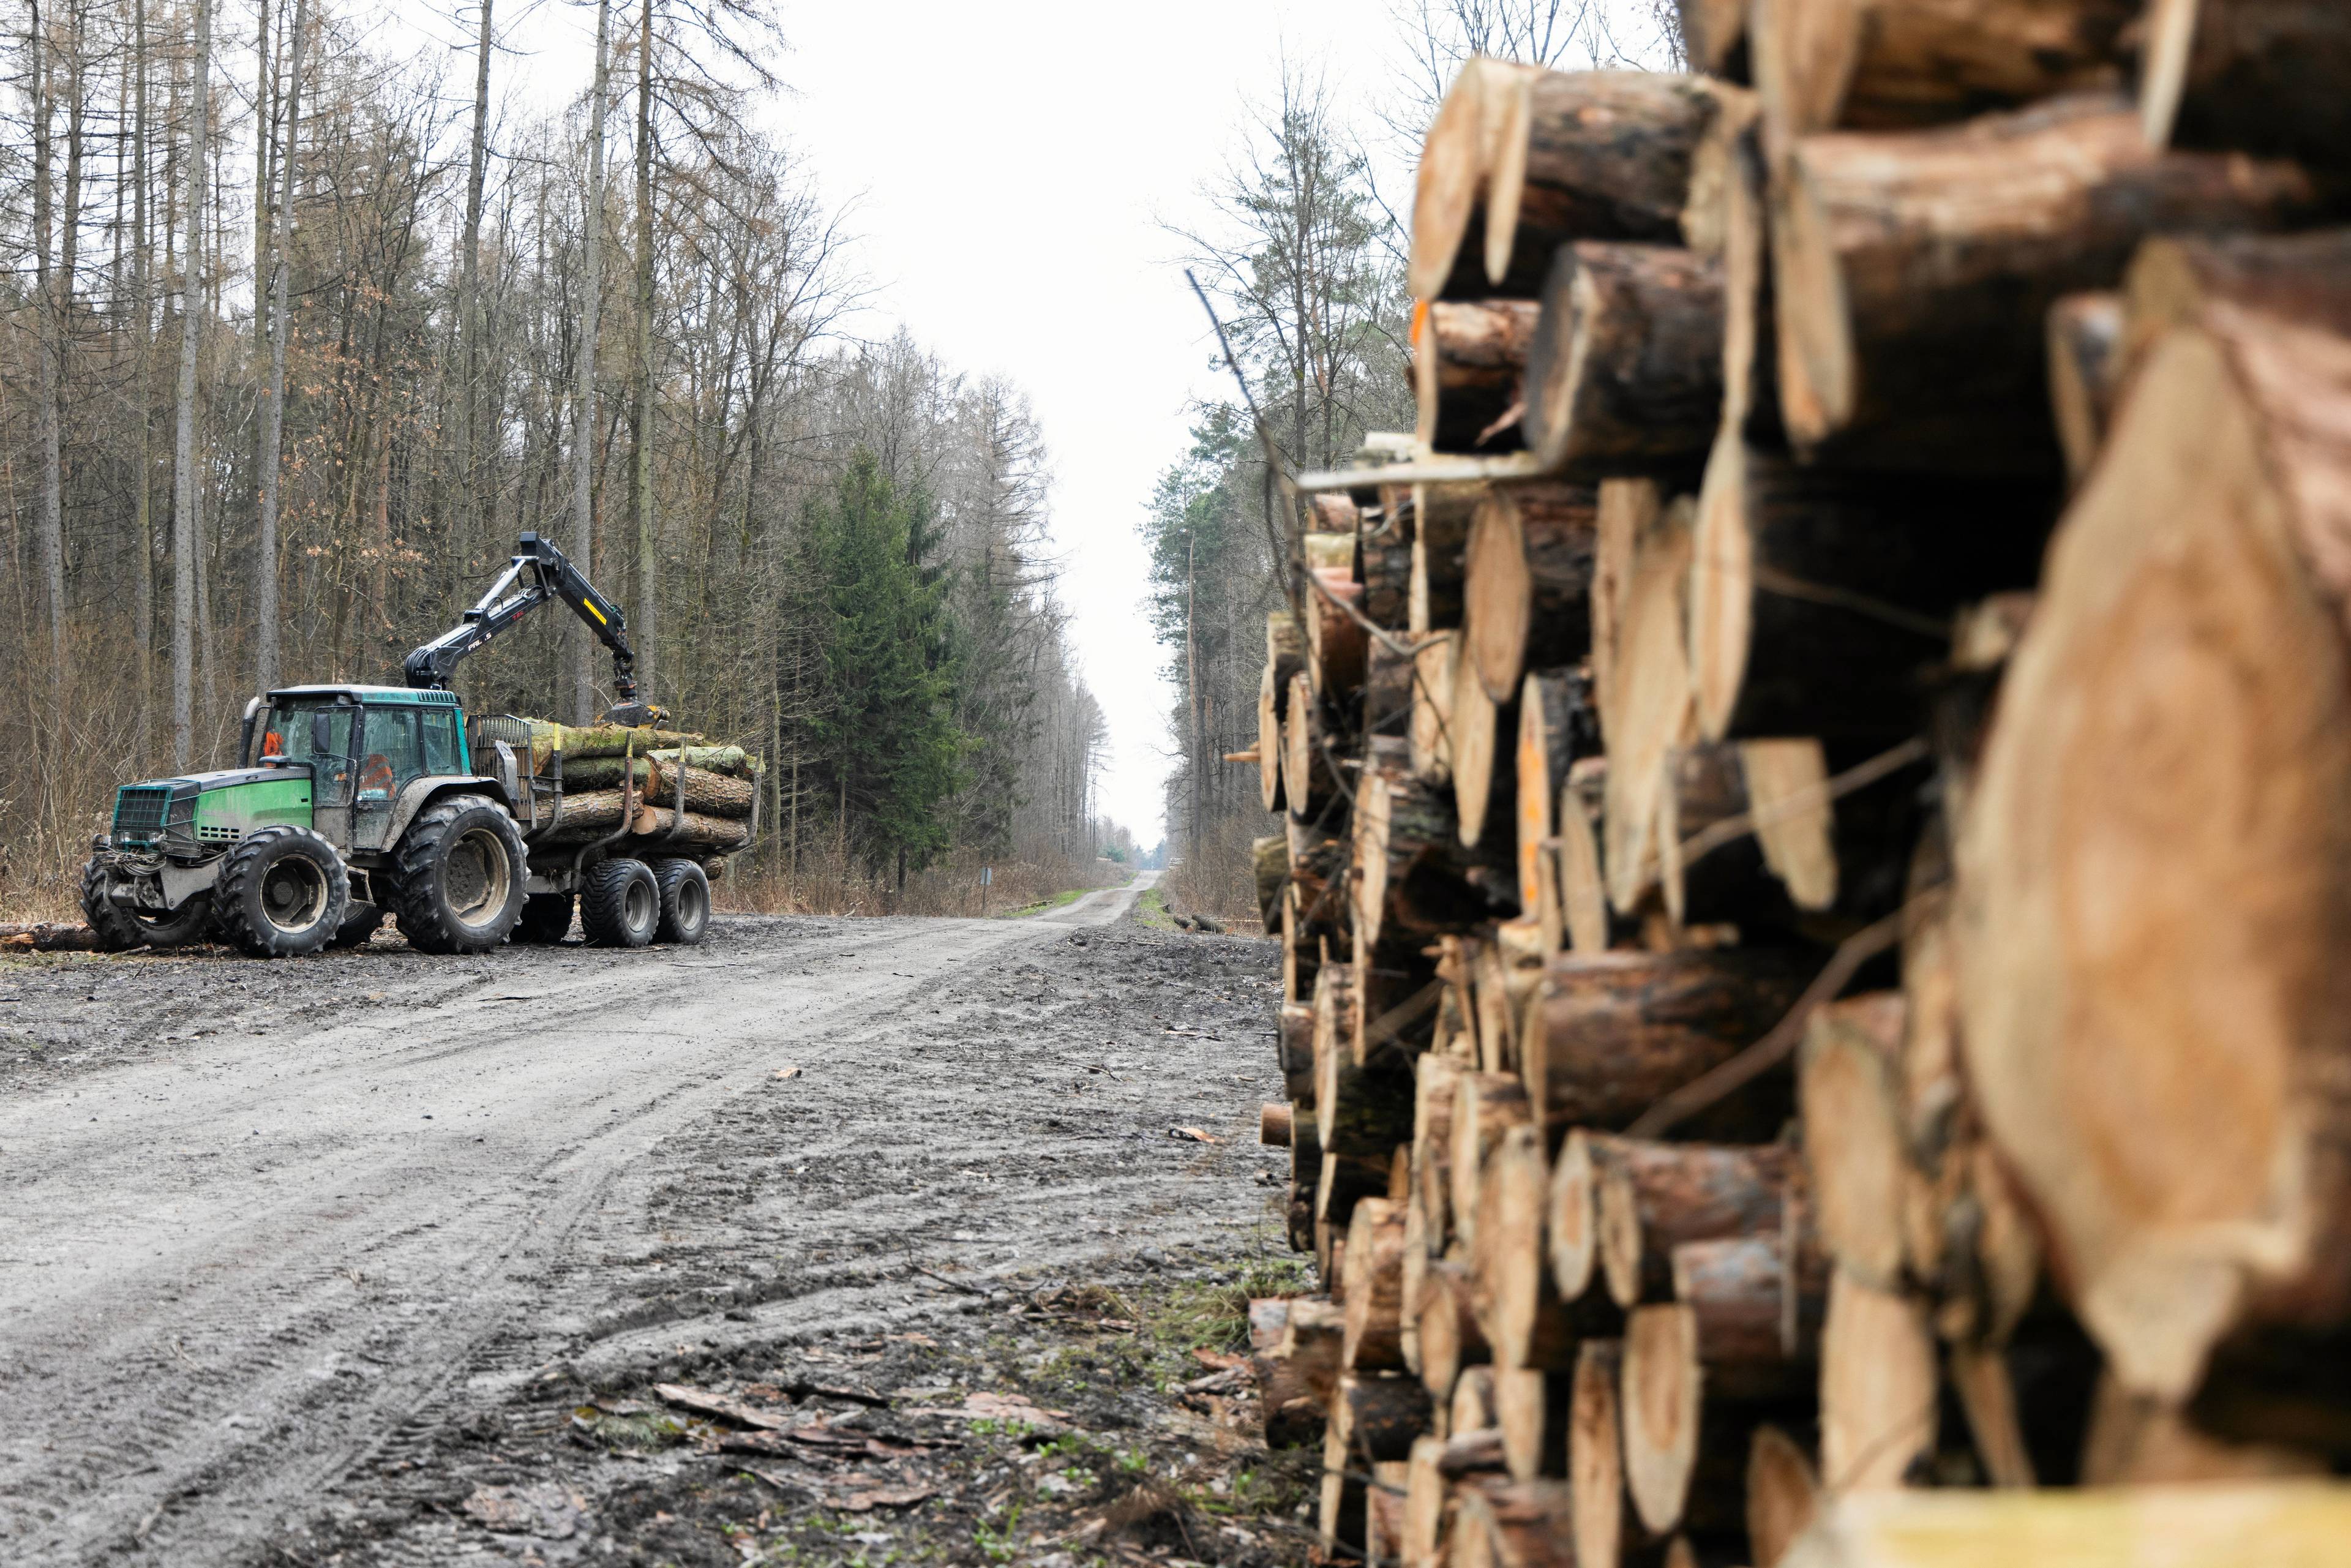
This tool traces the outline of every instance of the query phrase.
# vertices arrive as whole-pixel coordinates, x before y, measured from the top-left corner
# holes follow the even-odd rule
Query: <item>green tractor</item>
[[[706,873],[693,858],[633,853],[611,839],[530,852],[561,816],[560,758],[551,780],[532,772],[527,728],[504,718],[467,719],[445,682],[457,662],[549,598],[564,599],[613,651],[621,704],[604,717],[628,726],[659,721],[661,710],[636,703],[624,619],[549,542],[528,533],[505,573],[455,629],[408,656],[406,686],[302,685],[271,691],[246,706],[236,768],[127,784],[117,790],[111,831],[97,839],[81,880],[81,904],[100,946],[108,950],[179,946],[216,936],[259,956],[294,956],[368,941],[388,915],[414,948],[435,954],[482,953],[510,939],[557,942],[569,932],[575,899],[590,942],[627,946],[701,940],[711,909]]]

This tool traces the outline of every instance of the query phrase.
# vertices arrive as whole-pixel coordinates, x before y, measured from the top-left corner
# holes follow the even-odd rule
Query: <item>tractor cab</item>
[[[306,771],[314,781],[314,829],[350,855],[363,855],[386,850],[432,789],[427,781],[472,781],[472,770],[459,700],[448,692],[369,685],[306,685],[277,689],[256,702],[248,715],[244,751],[248,767]]]

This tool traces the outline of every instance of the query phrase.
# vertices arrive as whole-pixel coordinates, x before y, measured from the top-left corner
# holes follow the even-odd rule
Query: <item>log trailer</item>
[[[482,953],[508,940],[557,943],[569,933],[575,904],[589,943],[629,947],[701,941],[710,918],[709,879],[699,858],[659,835],[633,834],[632,810],[611,832],[580,841],[558,831],[563,816],[562,749],[540,757],[526,719],[467,716],[446,684],[459,662],[552,599],[567,604],[613,653],[617,704],[603,722],[631,727],[659,723],[663,711],[638,700],[624,615],[549,539],[527,531],[505,570],[458,625],[407,655],[404,685],[306,685],[270,690],[246,706],[236,768],[120,786],[110,831],[96,838],[80,882],[81,904],[100,948],[171,947],[216,936],[257,956],[295,956],[367,942],[389,915],[413,947],[434,954]],[[690,752],[680,748],[675,789],[682,804]],[[629,805],[635,805],[633,758],[623,758]]]

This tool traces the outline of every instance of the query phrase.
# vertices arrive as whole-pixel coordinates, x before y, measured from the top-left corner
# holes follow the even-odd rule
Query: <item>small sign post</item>
[[[983,916],[987,913],[988,894],[987,891],[992,882],[992,866],[984,866],[981,879],[982,895],[982,911]]]

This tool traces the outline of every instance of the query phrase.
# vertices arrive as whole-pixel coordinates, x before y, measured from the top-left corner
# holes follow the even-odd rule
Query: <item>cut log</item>
[[[1507,1369],[1497,1365],[1493,1370],[1495,1410],[1508,1471],[1515,1480],[1531,1480],[1539,1476],[1564,1475],[1572,1377],[1532,1368]]]
[[[1515,855],[1510,846],[1461,846],[1449,791],[1434,789],[1410,774],[1401,743],[1376,739],[1369,743],[1354,809],[1354,928],[1367,950],[1392,946],[1414,953],[1437,936],[1468,929],[1487,919],[1516,914]]]
[[[1949,645],[1951,618],[1963,603],[2034,581],[2057,499],[2046,487],[1937,478],[1932,485],[1812,468],[1727,438],[1710,456],[1699,505],[1688,586],[1690,655],[1699,732],[1709,739],[1806,735],[1880,742],[1916,732],[1922,709],[1917,670]]]
[[[1511,814],[1513,751],[1505,749],[1504,729],[1516,729],[1516,706],[1503,708],[1488,696],[1472,665],[1466,658],[1457,665],[1455,691],[1449,712],[1451,793],[1459,840],[1466,849],[1500,849],[1501,843],[1486,844],[1487,821],[1491,814],[1503,831],[1493,835],[1499,841],[1516,828]],[[1515,845],[1510,851],[1515,867]]]
[[[1278,1020],[1278,1048],[1287,1099],[1310,1110],[1313,1103],[1315,1011],[1311,1003],[1283,1003]]]
[[[1365,684],[1363,695],[1363,732],[1366,735],[1409,736],[1413,698],[1414,664],[1411,656],[1383,641],[1374,640],[1367,648]]]
[[[1312,1297],[1293,1297],[1287,1313],[1276,1354],[1315,1406],[1327,1411],[1336,1396],[1344,1339],[1343,1312],[1337,1304]]]
[[[1428,1430],[1431,1406],[1428,1394],[1416,1380],[1399,1375],[1342,1372],[1333,1405],[1332,1424],[1340,1432],[1350,1468],[1364,1471],[1372,1464],[1407,1459],[1413,1440]]]
[[[1489,1364],[1465,1367],[1456,1385],[1449,1404],[1449,1427],[1454,1432],[1470,1432],[1486,1428],[1498,1428],[1493,1370]]]
[[[2123,358],[2126,366],[2137,364],[2158,338],[2172,328],[2197,324],[2221,308],[2257,311],[2342,336],[2351,334],[2351,284],[2345,276],[2351,264],[2351,231],[2337,228],[2296,235],[2246,235],[2158,237],[2141,246],[2125,279]]]
[[[1405,632],[1410,627],[1414,524],[1414,510],[1407,501],[1400,516],[1384,524],[1377,531],[1366,533],[1360,542],[1361,574],[1364,591],[1360,608],[1371,622],[1393,632]],[[1368,653],[1367,685],[1376,674],[1380,645],[1374,643]]]
[[[1822,1504],[1819,1481],[1804,1452],[1780,1428],[1767,1425],[1758,1428],[1751,1442],[1747,1471],[1746,1509],[1750,1556],[1755,1568],[1778,1568],[1795,1541],[1812,1527]]]
[[[1933,1452],[1938,1406],[1935,1346],[1923,1308],[1913,1297],[1869,1285],[1840,1267],[1833,1271],[1821,1343],[1820,1413],[1823,1480],[1836,1494],[1901,1486],[1913,1465]]]
[[[1467,546],[1464,588],[1465,651],[1488,699],[1498,705],[1514,701],[1526,669],[1555,667],[1581,661],[1591,653],[1591,605],[1597,537],[1597,492],[1578,485],[1495,486],[1477,509]]]
[[[1319,1545],[1326,1557],[1343,1552],[1351,1556],[1359,1554],[1364,1547],[1366,1509],[1365,1462],[1349,1453],[1343,1410],[1335,1402],[1324,1428],[1318,1511]]]
[[[1664,1143],[1581,1133],[1583,1156],[1592,1169],[1600,1263],[1610,1296],[1624,1308],[1677,1298],[1671,1256],[1685,1244],[1766,1237],[1776,1249],[1782,1239],[1791,1187],[1802,1178],[1796,1152],[1781,1145],[1737,1145]]]
[[[1803,1116],[1811,1197],[1824,1248],[1842,1268],[1882,1290],[1896,1289],[1904,1276],[1905,1246],[1902,1205],[1911,1170],[1904,1134],[1896,1061],[1904,1033],[1905,998],[1900,992],[1880,992],[1825,1005],[1813,1011],[1806,1033],[1799,1072],[1799,1099]]]
[[[1415,777],[1429,784],[1441,785],[1450,780],[1454,741],[1452,714],[1460,663],[1461,633],[1457,631],[1433,634],[1418,645],[1413,662],[1412,705],[1408,730],[1410,770]]]
[[[2055,424],[2070,485],[2077,487],[2086,476],[2110,423],[2121,384],[2123,311],[2121,295],[2110,290],[2093,290],[2064,296],[2051,306],[2047,329],[2050,389]]]
[[[1431,1257],[1441,1256],[1452,1237],[1452,1191],[1449,1176],[1452,1124],[1459,1067],[1451,1060],[1434,1052],[1416,1059],[1412,1149],[1412,1166],[1424,1218],[1424,1236]]]
[[[1364,1554],[1366,1562],[1401,1562],[1405,1541],[1406,1497],[1410,1469],[1405,1461],[1381,1461],[1374,1464],[1366,1493]]]
[[[1308,609],[1306,670],[1316,695],[1333,704],[1344,703],[1359,692],[1364,683],[1368,634],[1350,610],[1359,609],[1364,588],[1354,579],[1352,564],[1309,569],[1312,580],[1304,586]]]
[[[1533,336],[1525,367],[1524,441],[1546,472],[1592,477],[1695,463],[1703,456],[1719,423],[1722,402],[1723,280],[1720,262],[1673,246],[1583,243],[1561,246],[1542,287],[1542,324]]]
[[[1656,882],[1657,798],[1667,751],[1690,738],[1696,710],[1685,635],[1685,608],[1694,533],[1695,503],[1685,497],[1634,524],[1623,547],[1626,563],[1620,574],[1603,573],[1602,583],[1620,599],[1608,677],[1614,684],[1602,699],[1602,722],[1609,753],[1604,821],[1604,863],[1611,904],[1629,915]],[[1604,528],[1601,544],[1607,549],[1609,530]]]
[[[1427,1266],[1417,1317],[1423,1384],[1437,1399],[1450,1399],[1458,1395],[1468,1373],[1485,1373],[1491,1355],[1474,1312],[1473,1292],[1466,1265],[1439,1260]]]
[[[1606,951],[1611,944],[1612,918],[1599,843],[1606,786],[1607,765],[1604,758],[1588,758],[1573,764],[1562,792],[1556,819],[1559,896],[1562,919],[1572,952],[1587,957]]]
[[[1479,302],[1435,301],[1416,319],[1414,364],[1420,441],[1434,452],[1501,452],[1520,449],[1520,383],[1541,307],[1531,299],[1498,299]]]
[[[637,837],[662,840],[682,848],[732,850],[748,844],[751,835],[748,821],[707,815],[688,810],[682,812],[674,807],[638,805],[631,817],[631,832]],[[659,852],[660,843],[632,846],[631,852],[645,854]]]
[[[1408,628],[1416,640],[1437,632],[1458,628],[1461,622],[1464,552],[1474,513],[1484,494],[1484,486],[1461,485],[1416,486],[1415,528],[1412,538],[1412,572],[1408,600]]]
[[[1287,874],[1300,894],[1301,916],[1311,929],[1322,932],[1343,932],[1348,929],[1349,910],[1345,889],[1352,848],[1343,822],[1332,826],[1289,818],[1284,824],[1287,844]]]
[[[1261,926],[1269,936],[1279,933],[1283,909],[1282,892],[1287,883],[1289,854],[1286,835],[1277,833],[1254,839],[1251,843],[1252,873]]]
[[[1828,1286],[1828,1267],[1817,1249],[1801,1249],[1792,1259],[1777,1233],[1686,1243],[1673,1249],[1671,1270],[1674,1299],[1690,1308],[1697,1324],[1697,1354],[1707,1370],[1708,1391],[1738,1398],[1769,1397],[1794,1392],[1817,1361]]]
[[[1568,1445],[1568,1475],[1573,1500],[1573,1531],[1576,1561],[1580,1563],[1614,1564],[1623,1559],[1623,1508],[1625,1490],[1619,1396],[1623,1348],[1621,1341],[1594,1339],[1583,1342],[1579,1349],[1571,1391]]]
[[[2048,1489],[2035,1491],[1922,1490],[1843,1495],[1823,1502],[1820,1518],[1782,1559],[1783,1568],[1917,1568],[1947,1563],[2035,1564],[2098,1560],[2084,1553],[2105,1552],[2116,1563],[2160,1563],[2167,1568],[2236,1568],[2252,1563],[2317,1565],[2335,1562],[2351,1531],[2351,1486],[2297,1481],[2095,1489]]]
[[[2270,1443],[2226,1441],[2197,1429],[2184,1413],[2156,1399],[2127,1394],[2110,1377],[2102,1377],[2094,1400],[2084,1455],[2082,1482],[2087,1486],[2135,1486],[2324,1476],[2327,1471],[2325,1455]]]
[[[2138,103],[2150,143],[2267,152],[2297,157],[2336,170],[2351,164],[2351,108],[2346,104],[2341,84],[2351,78],[2351,17],[2330,0],[2152,0],[2146,29]]]
[[[2351,340],[2253,311],[2218,312],[2161,339],[2136,373],[2102,459],[2060,528],[2031,624],[2011,660],[1959,840],[1956,916],[1968,1077],[1988,1130],[2046,1230],[2074,1304],[2126,1391],[2179,1400],[2199,1383],[2210,1348],[2241,1320],[2323,1333],[2351,1312],[2351,1176],[2338,1094],[2314,1087],[2344,1081],[2351,1019],[2338,957],[2351,927],[2351,661],[2346,658],[2341,496],[2351,486],[2351,451],[2336,413],[2351,405]]]
[[[1405,1216],[1402,1204],[1378,1198],[1365,1198],[1356,1204],[1350,1218],[1348,1254],[1350,1274],[1344,1304],[1345,1333],[1343,1364],[1356,1372],[1400,1370],[1404,1364],[1401,1348]]]
[[[1464,1072],[1456,1075],[1447,1176],[1453,1230],[1468,1256],[1476,1255],[1479,1197],[1485,1163],[1510,1128],[1528,1124],[1531,1115],[1523,1085],[1516,1076],[1497,1072]]]
[[[624,812],[632,809],[634,792],[617,788],[565,794],[561,797],[560,810],[550,827],[543,830],[544,842],[561,843],[606,837],[621,825]]]
[[[1408,1458],[1396,1561],[1405,1568],[1441,1568],[1439,1547],[1446,1534],[1449,1516],[1450,1479],[1442,1469],[1439,1462],[1448,1442],[1431,1435],[1417,1438]]]
[[[1479,58],[1461,70],[1426,135],[1416,188],[1409,286],[1416,298],[1535,296],[1554,249],[1573,238],[1679,241],[1693,152],[1717,110],[1717,99],[1703,78],[1628,71],[1552,72]]]
[[[1310,1385],[1306,1368],[1295,1364],[1283,1351],[1289,1315],[1294,1298],[1252,1299],[1249,1310],[1253,1364],[1259,1392],[1265,1439],[1269,1448],[1294,1448],[1320,1443],[1323,1424],[1322,1403]]]
[[[1695,1315],[1687,1306],[1665,1304],[1638,1308],[1628,1316],[1622,1356],[1620,1406],[1626,1486],[1643,1525],[1661,1535],[1674,1530],[1681,1520],[1698,1456],[1700,1380]]]
[[[731,776],[689,764],[684,771],[684,804],[690,813],[699,812],[724,818],[748,818],[752,813],[758,790],[755,779]],[[681,771],[674,760],[665,763],[656,758],[650,760],[643,799],[655,805],[676,804]]]
[[[1292,1106],[1286,1103],[1268,1103],[1260,1106],[1259,1142],[1263,1146],[1290,1147],[1293,1118]]]
[[[1592,705],[1589,668],[1582,666],[1563,670],[1529,672],[1520,688],[1515,765],[1518,860],[1520,906],[1545,920],[1545,945],[1557,949],[1565,935],[1555,869],[1547,874],[1543,863],[1556,853],[1550,842],[1559,835],[1559,800],[1573,765],[1600,750],[1596,714]]]
[[[2086,89],[2114,89],[2122,84],[2123,33],[2140,16],[2141,0],[1763,0],[1754,7],[1748,36],[1754,75],[1774,151],[1783,150],[1798,136],[1838,128],[1897,129],[1935,125]]]
[[[1563,1301],[1581,1301],[1600,1277],[1600,1239],[1598,1198],[1601,1173],[1592,1152],[1593,1133],[1578,1127],[1570,1132],[1552,1165],[1546,1210],[1546,1249],[1555,1287]]]
[[[1472,1259],[1473,1299],[1497,1368],[1562,1371],[1573,1368],[1576,1327],[1552,1279],[1543,1247],[1543,1218],[1548,1203],[1549,1176],[1540,1133],[1530,1124],[1510,1128],[1495,1146],[1483,1169]]]
[[[1735,82],[1748,79],[1746,37],[1747,5],[1741,0],[1675,0],[1684,57],[1690,69]],[[1614,1558],[1597,1558],[1585,1561],[1608,1562]]]
[[[1282,720],[1282,795],[1292,819],[1311,821],[1322,819],[1340,795],[1333,751],[1323,712],[1307,674],[1302,672],[1291,678]]]
[[[1267,617],[1267,659],[1261,680],[1259,701],[1259,766],[1262,802],[1269,812],[1282,807],[1281,769],[1286,753],[1280,726],[1291,679],[1304,670],[1307,647],[1294,618],[1287,612],[1273,612]]]
[[[2058,461],[2045,416],[2043,323],[2048,307],[2064,292],[2111,284],[2140,241],[2155,233],[2284,228],[2312,222],[2323,210],[2319,191],[2298,166],[2230,156],[2150,152],[2126,106],[2095,94],[1939,131],[1901,134],[1830,133],[1798,140],[1775,183],[1772,236],[1782,415],[1797,445],[1881,467],[2053,472]]]
[[[1813,739],[1696,744],[1668,751],[1659,803],[1659,881],[1667,915],[1677,927],[1729,923],[1749,935],[1793,929],[1799,910],[1822,911],[1835,904],[1839,866],[1831,831],[1834,818],[1823,747]]]
[[[1769,1032],[1813,977],[1813,965],[1801,954],[1774,948],[1562,956],[1550,960],[1527,1019],[1520,1069],[1531,1100],[1541,1107],[1544,1124],[1563,1130],[1573,1124],[1614,1129],[1626,1125],[1666,1094],[1683,1086]],[[1766,1078],[1729,1099],[1691,1127],[1727,1141],[1764,1142],[1775,1136],[1792,1104],[1785,1080]]]
[[[1572,1493],[1566,1485],[1556,1480],[1479,1479],[1460,1485],[1447,1563],[1450,1568],[1575,1568],[1576,1560],[1572,1544]]]
[[[567,765],[584,758],[612,758],[647,756],[656,750],[707,747],[707,737],[645,727],[631,727],[605,724],[574,728],[538,718],[525,721],[530,726],[534,772],[545,772],[551,754],[560,751]]]

